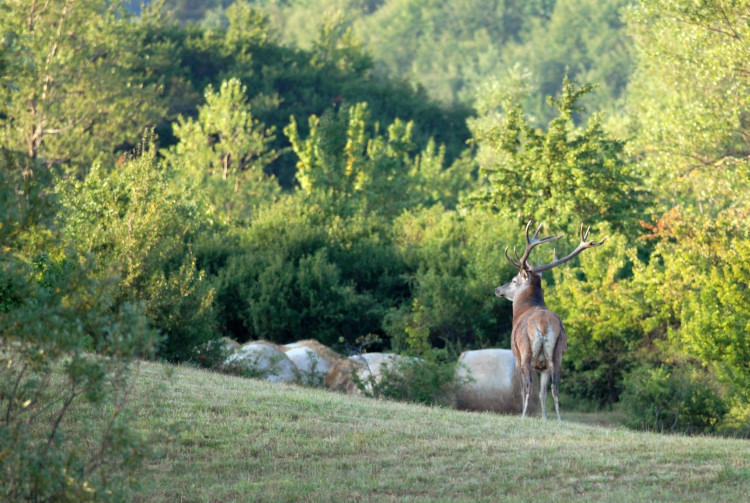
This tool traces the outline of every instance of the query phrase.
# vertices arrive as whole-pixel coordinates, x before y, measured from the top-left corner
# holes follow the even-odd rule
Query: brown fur
[[[498,287],[495,294],[513,301],[513,318],[511,338],[511,349],[516,360],[516,365],[522,385],[523,415],[526,414],[533,378],[533,370],[540,371],[540,398],[543,417],[546,417],[545,405],[547,380],[552,379],[552,392],[557,414],[560,420],[558,393],[562,358],[567,346],[567,339],[561,319],[558,315],[548,310],[544,301],[540,275],[532,272],[521,270],[511,283]]]

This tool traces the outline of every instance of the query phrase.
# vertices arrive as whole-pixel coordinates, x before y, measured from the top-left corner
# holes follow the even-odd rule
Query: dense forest
[[[464,348],[509,347],[511,304],[492,293],[515,274],[502,250],[523,245],[523,230],[529,219],[565,236],[557,245],[560,254],[576,246],[582,222],[606,243],[544,276],[546,303],[563,318],[569,336],[562,380],[569,401],[580,407],[623,407],[632,427],[691,433],[750,434],[750,189],[750,1],[507,0],[305,0],[120,2],[107,0],[10,0],[0,3],[0,382],[0,403],[6,427],[47,389],[49,368],[63,364],[73,384],[61,400],[99,400],[118,389],[129,360],[142,357],[208,365],[207,348],[219,337],[285,343],[311,337],[342,351],[361,345],[453,363]],[[553,251],[540,248],[532,261],[549,261]]]

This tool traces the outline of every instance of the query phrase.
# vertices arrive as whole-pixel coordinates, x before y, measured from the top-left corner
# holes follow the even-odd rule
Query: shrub
[[[58,190],[65,219],[62,223],[62,233],[65,245],[81,254],[88,254],[95,260],[91,275],[98,279],[111,308],[116,310],[125,303],[141,303],[152,324],[166,335],[165,342],[160,351],[160,356],[173,361],[183,360],[193,354],[194,348],[208,340],[218,337],[213,309],[213,291],[205,274],[197,270],[191,250],[191,242],[209,227],[206,207],[191,189],[174,189],[171,174],[159,161],[153,147],[144,145],[139,156],[127,160],[116,169],[109,170],[96,164],[82,181],[70,180],[61,184]]]
[[[717,391],[715,384],[703,370],[694,368],[689,365],[671,365],[663,364],[657,367],[642,366],[635,369],[626,376],[624,385],[625,389],[621,397],[621,406],[628,416],[626,424],[630,427],[662,432],[694,434],[715,432],[729,408]]]
[[[424,353],[420,358],[415,357],[394,359],[382,364],[378,380],[371,376],[363,380],[354,375],[355,383],[358,388],[365,396],[434,405],[448,405],[452,403],[455,392],[455,363],[447,360],[447,350],[434,348]]]
[[[0,501],[118,501],[123,499],[123,492],[133,481],[132,476],[150,452],[149,442],[132,429],[127,405],[132,383],[132,363],[135,358],[153,355],[159,340],[157,332],[150,327],[140,305],[125,302],[115,310],[103,309],[97,294],[98,284],[87,277],[88,270],[77,263],[64,269],[55,282],[34,270],[24,270],[15,257],[3,258],[15,265],[13,291],[0,310],[0,415],[0,470],[3,480],[0,490]]]
[[[354,376],[355,383],[360,391],[367,396],[384,398],[417,403],[443,405],[452,405],[457,385],[455,367],[455,360],[449,357],[448,350],[432,348],[429,342],[430,333],[423,316],[421,316],[419,302],[414,300],[414,309],[417,314],[406,328],[405,353],[403,357],[393,358],[383,362],[380,368],[380,375],[378,379],[371,375],[364,380]]]

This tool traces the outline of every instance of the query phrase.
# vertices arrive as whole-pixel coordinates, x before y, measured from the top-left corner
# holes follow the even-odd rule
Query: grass
[[[330,392],[229,376],[180,366],[166,379],[163,365],[144,363],[137,389],[152,389],[154,383],[165,382],[161,393],[136,393],[134,400],[140,426],[148,430],[158,417],[181,426],[172,439],[161,447],[161,456],[143,467],[141,490],[131,496],[137,502],[313,501],[317,502],[392,501],[744,501],[750,493],[750,443],[746,440],[661,435],[569,421],[563,422],[466,412],[346,396]],[[579,414],[570,417],[592,423],[591,415]]]

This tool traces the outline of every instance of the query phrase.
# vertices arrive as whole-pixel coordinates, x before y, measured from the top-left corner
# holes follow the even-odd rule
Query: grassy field
[[[582,424],[578,419],[592,422],[589,416],[571,414],[565,423],[427,407],[346,396],[319,390],[239,378],[188,368],[177,368],[166,378],[164,366],[150,363],[142,365],[138,389],[153,389],[154,383],[164,382],[163,392],[138,393],[134,398],[142,428],[150,428],[156,416],[181,426],[173,438],[162,446],[162,455],[143,469],[141,489],[133,496],[133,501],[150,502],[310,501],[315,502],[400,501],[747,501],[750,490],[750,443],[746,440],[661,435],[635,432],[616,427]]]

